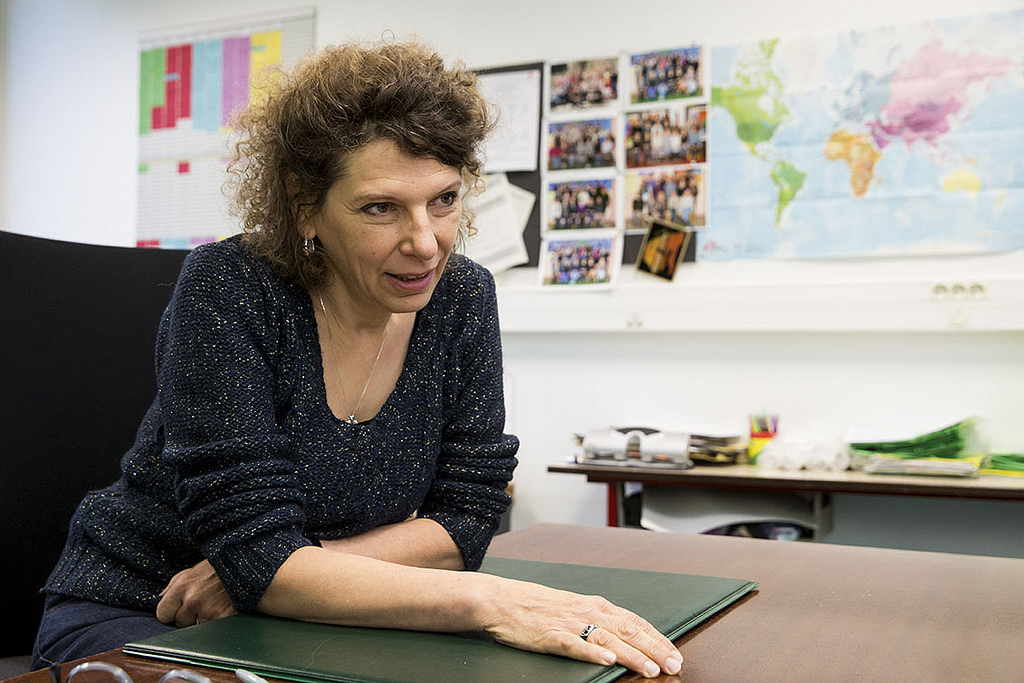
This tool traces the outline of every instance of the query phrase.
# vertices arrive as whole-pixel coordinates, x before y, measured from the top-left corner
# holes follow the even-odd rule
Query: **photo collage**
[[[543,201],[542,208],[542,243],[539,276],[541,285],[612,286],[620,269],[624,235],[644,235],[645,246],[655,231],[660,236],[667,230],[687,233],[705,226],[707,210],[707,88],[705,84],[703,47],[687,47],[569,62],[548,64],[541,143]]]

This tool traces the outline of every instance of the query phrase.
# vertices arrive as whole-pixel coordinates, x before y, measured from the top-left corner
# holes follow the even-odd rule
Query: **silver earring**
[[[312,256],[315,252],[315,245],[314,241],[308,238],[304,238],[302,249],[303,255],[308,258]]]

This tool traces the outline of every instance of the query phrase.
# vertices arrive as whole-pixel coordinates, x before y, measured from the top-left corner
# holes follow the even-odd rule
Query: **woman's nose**
[[[426,259],[432,258],[438,249],[438,243],[433,220],[426,210],[415,212],[411,214],[403,245],[407,254]]]

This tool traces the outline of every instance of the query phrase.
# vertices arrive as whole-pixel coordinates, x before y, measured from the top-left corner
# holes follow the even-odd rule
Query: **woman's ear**
[[[296,174],[293,172],[287,175],[285,179],[285,187],[289,203],[289,209],[296,224],[299,235],[305,239],[313,239],[315,236],[315,229],[310,223],[307,212],[302,209],[304,205],[302,187]]]

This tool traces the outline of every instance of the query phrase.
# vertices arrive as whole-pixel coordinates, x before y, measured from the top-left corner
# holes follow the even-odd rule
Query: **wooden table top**
[[[760,582],[759,590],[676,641],[686,661],[680,676],[657,679],[716,683],[872,681],[882,683],[1020,682],[1024,672],[1024,560],[716,536],[659,533],[636,529],[539,524],[495,537],[490,552],[494,556],[742,578]],[[137,683],[154,683],[174,665],[113,652],[96,657],[122,666]],[[216,683],[238,683],[231,672],[202,669]],[[48,683],[45,669],[11,680],[17,683]],[[628,674],[621,681],[645,680]],[[61,669],[64,677],[71,668],[69,663]]]
[[[494,538],[491,554],[543,561],[557,561],[741,578],[759,581],[759,591],[676,641],[685,660],[680,680],[704,683],[825,682],[837,681],[910,683],[1019,682],[1024,680],[1024,562],[1016,559],[716,536],[661,533],[627,528],[538,525]]]

